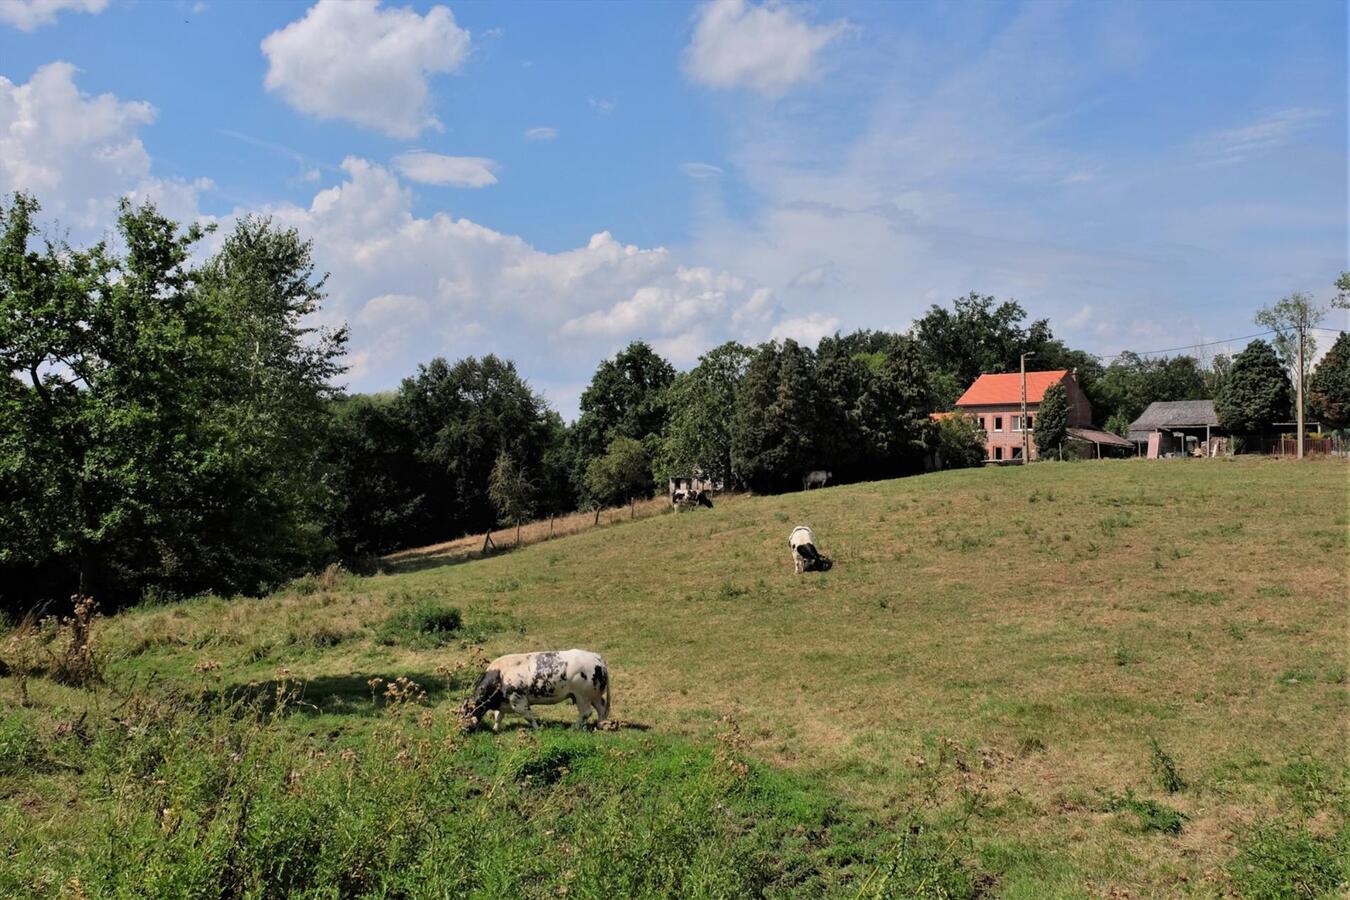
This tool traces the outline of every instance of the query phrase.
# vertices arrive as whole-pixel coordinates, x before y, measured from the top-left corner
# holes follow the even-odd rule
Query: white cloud
[[[208,180],[187,181],[154,177],[149,156],[138,132],[155,120],[156,111],[148,102],[124,101],[109,93],[95,97],[82,93],[75,83],[76,68],[68,63],[54,62],[37,69],[26,84],[16,84],[0,75],[0,195],[19,190],[34,194],[50,217],[75,230],[75,237],[88,236],[112,223],[120,196],[154,200],[165,214],[188,222],[197,218],[197,195],[213,187]]]
[[[818,53],[847,30],[848,24],[842,21],[816,26],[809,24],[793,6],[771,1],[757,6],[742,0],[713,0],[701,8],[693,37],[684,54],[684,70],[690,78],[709,87],[720,88],[744,87],[771,97],[780,96],[795,84],[815,77],[819,72]]]
[[[1329,111],[1325,109],[1294,107],[1278,111],[1248,126],[1218,132],[1201,139],[1201,148],[1206,157],[1204,165],[1228,165],[1266,154],[1294,140],[1303,133],[1316,126],[1329,117]]]
[[[609,99],[590,96],[588,99],[588,104],[594,112],[600,115],[608,115],[615,109],[616,103]]]
[[[421,151],[403,153],[393,159],[394,165],[405,178],[425,184],[474,188],[486,187],[498,183],[495,175],[498,165],[494,160],[480,157],[456,157]]]
[[[557,138],[559,133],[558,129],[554,127],[543,126],[528,129],[524,134],[525,139],[531,141],[551,141]]]
[[[66,10],[96,14],[106,8],[108,0],[0,0],[0,23],[8,24],[22,31],[29,32],[54,23],[59,12]]]
[[[814,347],[821,338],[833,334],[840,326],[840,318],[817,313],[813,313],[806,316],[786,319],[777,324],[770,333],[772,340],[781,340],[792,339],[803,345]]]
[[[449,8],[435,5],[424,17],[407,8],[381,9],[377,0],[319,0],[304,17],[265,37],[261,46],[269,64],[264,85],[296,109],[321,118],[343,120],[381,131],[395,138],[413,138],[427,128],[444,129],[430,109],[429,75],[458,71],[470,52],[470,32],[458,26]]]
[[[593,235],[585,246],[554,253],[537,250],[519,237],[439,212],[422,218],[412,213],[413,196],[388,168],[352,157],[341,165],[346,176],[342,183],[318,192],[308,207],[284,205],[262,210],[314,239],[317,266],[332,273],[324,315],[327,320],[353,322],[351,385],[358,390],[387,388],[431,356],[497,352],[528,363],[525,374],[545,373],[537,387],[571,398],[564,386],[589,377],[597,360],[636,338],[648,339],[682,365],[729,336],[753,341],[765,338],[777,312],[769,290],[728,272],[683,264],[670,250],[623,244],[606,231]]]
[[[681,170],[686,176],[696,179],[711,179],[720,177],[724,172],[720,167],[710,164],[699,162],[687,162],[681,165]]]

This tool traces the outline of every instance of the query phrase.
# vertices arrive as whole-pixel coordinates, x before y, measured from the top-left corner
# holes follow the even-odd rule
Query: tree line
[[[1033,352],[1036,369],[1074,368],[1099,421],[1118,430],[1150,402],[1248,394],[1245,355],[1201,365],[1195,358],[1146,359],[1126,354],[1108,365],[1055,339],[1047,320],[1030,320],[1019,303],[973,294],[929,309],[906,334],[867,330],[825,337],[813,348],[792,340],[715,346],[683,373],[640,340],[600,363],[580,400],[577,421],[567,424],[506,360],[493,356],[428,360],[388,393],[347,395],[336,389],[348,333],[309,326],[325,290],[308,241],[264,218],[242,218],[206,259],[198,261],[204,229],[173,223],[150,206],[122,205],[115,238],[81,250],[38,231],[35,200],[20,194],[0,206],[0,360],[10,377],[0,379],[0,611],[75,593],[93,593],[108,605],[202,592],[255,593],[337,559],[354,566],[373,556],[543,516],[624,503],[650,494],[670,476],[699,473],[732,489],[792,490],[807,469],[829,469],[843,483],[984,462],[983,434],[962,416],[934,422],[981,372],[1016,371],[1021,354]],[[1311,397],[1345,419],[1347,355],[1343,336],[1315,374]]]

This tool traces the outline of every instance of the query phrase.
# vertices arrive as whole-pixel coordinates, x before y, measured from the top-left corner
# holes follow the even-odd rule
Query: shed
[[[1150,458],[1172,454],[1188,455],[1192,443],[1199,445],[1202,434],[1204,443],[1201,455],[1214,455],[1213,433],[1220,428],[1212,400],[1152,402],[1141,415],[1128,426],[1128,437],[1140,450],[1146,444]]]

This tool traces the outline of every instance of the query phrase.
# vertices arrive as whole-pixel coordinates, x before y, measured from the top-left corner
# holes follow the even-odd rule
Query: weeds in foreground
[[[1242,897],[1272,900],[1311,900],[1344,896],[1343,890],[1350,887],[1350,833],[1345,826],[1334,838],[1317,835],[1302,827],[1278,820],[1265,820],[1255,824],[1240,835],[1238,853],[1228,867],[1228,875]]]
[[[1174,794],[1186,789],[1187,784],[1179,773],[1175,761],[1171,755],[1164,750],[1155,738],[1150,737],[1151,759],[1152,768],[1162,788],[1170,794]]]

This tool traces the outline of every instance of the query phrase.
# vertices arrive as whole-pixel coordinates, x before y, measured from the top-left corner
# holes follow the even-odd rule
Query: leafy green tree
[[[584,472],[590,460],[604,453],[610,442],[617,437],[628,437],[642,442],[650,455],[657,451],[667,418],[667,392],[675,377],[674,368],[645,342],[635,341],[613,358],[602,361],[580,400],[580,414],[575,424],[573,435],[578,471]]]
[[[969,416],[957,413],[946,417],[937,423],[937,442],[942,468],[947,469],[975,467],[982,466],[986,458],[986,435],[973,416]]]
[[[1063,444],[1067,438],[1069,408],[1067,392],[1062,384],[1056,384],[1046,389],[1036,412],[1033,430],[1033,437],[1039,458],[1046,458],[1059,453]]]
[[[1288,374],[1270,344],[1256,339],[1234,357],[1229,375],[1215,401],[1216,414],[1221,426],[1233,433],[1246,434],[1260,432],[1274,423],[1289,418],[1292,402],[1292,389]]]
[[[424,517],[421,535],[428,542],[490,528],[497,518],[488,494],[490,472],[503,451],[528,471],[542,471],[543,459],[555,431],[545,401],[519,376],[513,363],[490,354],[480,359],[469,357],[452,365],[440,357],[418,368],[417,374],[403,381],[394,404],[394,412],[410,430],[426,498],[420,512]]]
[[[1342,331],[1314,371],[1309,381],[1309,398],[1311,407],[1324,424],[1336,430],[1350,427],[1350,333]]]
[[[972,293],[954,301],[951,311],[935,304],[915,323],[913,332],[925,355],[930,370],[934,408],[947,410],[981,373],[1018,371],[1022,352],[1038,353],[1037,367],[1052,367],[1058,355],[1067,352],[1061,343],[1054,342],[1048,320],[1042,319],[1023,325],[1027,313],[1016,301],[999,302],[993,297]]]
[[[498,456],[490,475],[488,492],[500,523],[516,526],[515,546],[520,547],[521,525],[531,517],[534,511],[536,490],[527,473],[513,461],[508,453],[503,452]]]
[[[822,339],[817,352],[817,401],[819,409],[815,442],[819,464],[834,471],[839,481],[889,477],[920,470],[935,434],[928,415],[930,388],[926,364],[917,342],[906,336],[881,332],[860,332],[854,335]]]
[[[1337,295],[1332,302],[1333,307],[1344,309],[1350,309],[1350,272],[1342,271],[1335,284],[1337,291]]]
[[[592,460],[588,466],[585,480],[588,493],[600,504],[615,504],[628,501],[630,507],[630,516],[635,516],[635,502],[638,497],[649,495],[652,490],[652,478],[651,461],[641,442],[629,437],[618,437],[611,441],[604,455]]]
[[[1097,381],[1091,400],[1095,415],[1109,419],[1118,415],[1124,417],[1127,423],[1137,418],[1152,403],[1210,398],[1205,372],[1194,357],[1182,356],[1147,359],[1126,351],[1110,364]]]
[[[393,394],[385,395],[357,395],[333,401],[333,435],[327,451],[328,479],[335,498],[328,527],[341,555],[351,566],[363,563],[365,558],[420,544],[434,525],[427,511],[426,483],[416,452],[414,435],[395,410]]]
[[[0,364],[8,375],[0,383],[0,568],[45,574],[44,591],[96,593],[104,602],[135,598],[148,586],[179,594],[203,590],[254,591],[314,564],[328,552],[321,529],[327,497],[316,460],[326,434],[328,382],[337,372],[346,332],[314,332],[301,324],[318,308],[323,280],[315,278],[308,243],[264,220],[244,219],[203,268],[190,266],[191,251],[204,232],[195,226],[183,230],[150,207],[121,206],[118,253],[101,244],[84,251],[39,238],[34,223],[38,203],[20,194],[0,213]]]
[[[691,371],[678,375],[669,388],[667,404],[669,416],[658,459],[662,478],[699,472],[704,476],[728,485],[735,484],[732,450],[732,428],[738,390],[753,351],[735,342],[728,342],[705,353]]]
[[[1296,387],[1301,384],[1306,388],[1317,346],[1313,329],[1325,318],[1326,310],[1315,302],[1311,295],[1299,291],[1285,297],[1271,306],[1262,308],[1255,316],[1255,322],[1276,332],[1271,343],[1290,373]],[[1302,365],[1299,356],[1300,330],[1302,334]]]
[[[1133,420],[1122,412],[1116,412],[1105,422],[1105,430],[1123,437],[1128,435],[1129,425]]]
[[[803,471],[819,467],[816,442],[818,405],[814,354],[790,339],[780,344],[771,342],[760,345],[750,360],[737,397],[732,425],[732,467],[742,481],[756,491],[782,490],[795,484]]]

